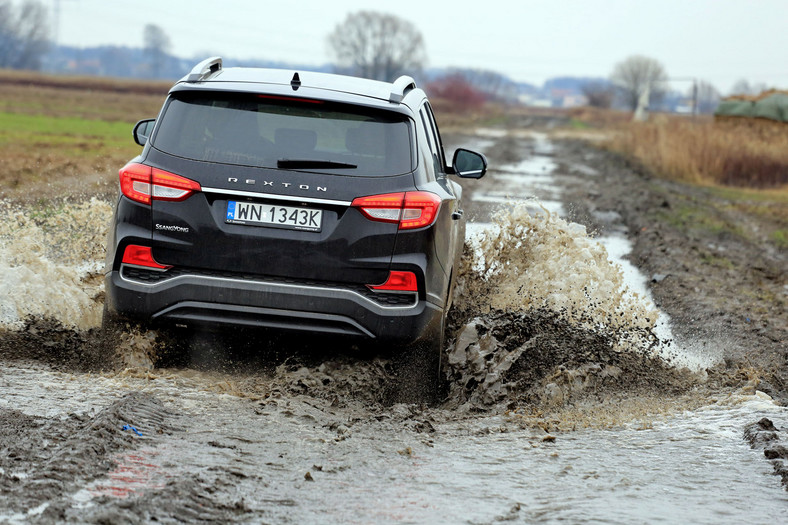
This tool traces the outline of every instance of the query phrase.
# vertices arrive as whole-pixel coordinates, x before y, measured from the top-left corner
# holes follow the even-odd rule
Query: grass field
[[[131,133],[135,121],[156,115],[166,95],[169,84],[73,77],[62,77],[5,71],[0,71],[0,154],[4,168],[0,173],[0,195],[17,200],[28,201],[91,192],[114,185],[118,169],[140,152],[140,147],[134,143]]]

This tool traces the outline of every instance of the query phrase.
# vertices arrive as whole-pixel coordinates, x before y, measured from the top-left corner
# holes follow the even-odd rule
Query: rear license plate
[[[292,207],[248,202],[228,201],[226,217],[227,223],[283,228],[315,232],[320,232],[322,227],[322,210],[299,207]]]

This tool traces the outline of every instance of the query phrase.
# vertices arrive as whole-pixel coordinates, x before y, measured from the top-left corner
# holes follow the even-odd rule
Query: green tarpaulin
[[[780,122],[788,123],[788,94],[780,93],[774,93],[756,101],[736,99],[730,99],[721,101],[714,116],[733,117],[739,117],[762,118]]]
[[[754,117],[764,118],[784,122],[788,122],[788,95],[776,93],[768,96],[756,102],[754,106]]]
[[[726,100],[721,101],[714,115],[723,116],[753,117],[754,111],[754,102],[746,100]]]

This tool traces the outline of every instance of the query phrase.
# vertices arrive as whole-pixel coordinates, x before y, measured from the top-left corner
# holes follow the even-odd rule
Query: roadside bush
[[[477,89],[468,82],[459,74],[447,76],[427,84],[425,90],[433,97],[443,99],[460,111],[477,110],[483,106],[486,100],[484,93]]]

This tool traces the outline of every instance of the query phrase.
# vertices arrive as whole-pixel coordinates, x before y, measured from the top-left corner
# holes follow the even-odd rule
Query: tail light
[[[159,264],[153,257],[151,247],[135,245],[128,245],[125,249],[122,260],[122,263],[156,269],[166,270],[173,266]]]
[[[370,289],[378,291],[411,292],[417,292],[418,290],[416,275],[412,272],[406,271],[390,271],[387,281],[380,285],[367,285]]]
[[[418,191],[416,192],[403,192],[360,197],[353,200],[352,206],[357,208],[369,219],[374,221],[398,223],[398,229],[414,229],[432,225],[436,220],[440,206],[441,200],[439,196],[430,192]]]
[[[139,163],[129,163],[119,171],[121,192],[131,200],[145,204],[151,204],[151,200],[172,201],[183,201],[193,193],[201,190],[200,184],[187,178]]]

